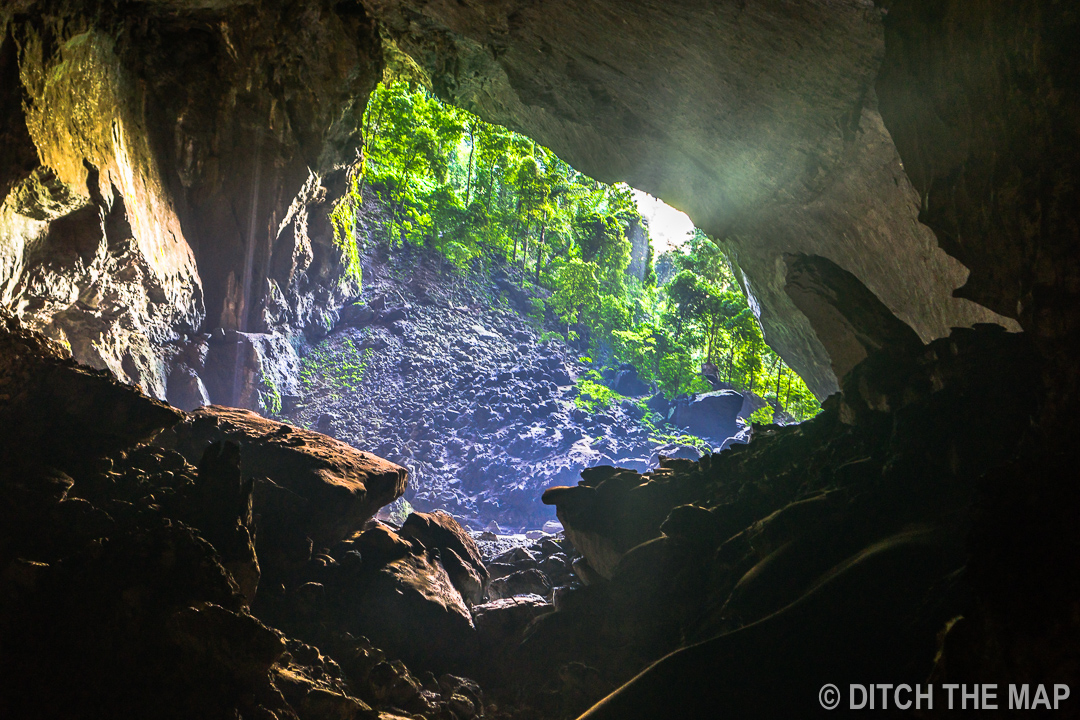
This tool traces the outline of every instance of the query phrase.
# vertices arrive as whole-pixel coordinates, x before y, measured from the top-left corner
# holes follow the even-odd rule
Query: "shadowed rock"
[[[882,349],[899,353],[915,353],[923,346],[920,338],[909,326],[895,316],[856,276],[823,257],[799,254],[785,256],[787,267],[786,292],[810,322],[823,345],[828,349],[835,375],[841,379],[870,353]]]
[[[401,496],[406,488],[407,470],[321,434],[266,419],[250,411],[209,405],[196,411],[161,441],[197,463],[209,443],[230,441],[240,445],[240,462],[244,478],[255,478],[254,509],[258,531],[257,547],[262,565],[280,571],[307,560],[312,548],[326,548],[345,538],[373,516],[378,509]]]
[[[436,511],[431,513],[414,512],[409,515],[399,532],[402,537],[414,538],[428,548],[439,550],[442,563],[454,585],[469,605],[482,603],[489,576],[478,547],[470,535],[446,512]]]
[[[15,318],[0,319],[0,424],[4,429],[0,442],[0,463],[6,467],[44,461],[55,467],[65,468],[146,440],[162,429],[173,425],[181,419],[181,412],[147,396],[139,389],[120,383],[109,373],[77,365],[60,346],[25,328]]]

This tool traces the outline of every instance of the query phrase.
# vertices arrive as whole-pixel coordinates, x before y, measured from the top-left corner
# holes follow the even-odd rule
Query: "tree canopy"
[[[820,408],[803,383],[765,344],[757,321],[720,248],[699,230],[686,245],[659,258],[654,272],[650,245],[644,282],[626,272],[631,260],[630,228],[636,224],[646,229],[629,186],[603,184],[579,172],[533,140],[441,102],[425,90],[399,81],[381,85],[372,95],[364,119],[364,151],[352,191],[335,213],[339,232],[349,235],[357,225],[342,219],[367,197],[377,196],[387,215],[379,241],[396,248],[406,244],[434,249],[458,272],[472,272],[502,263],[518,269],[518,282],[542,289],[533,315],[538,324],[557,328],[603,364],[631,363],[643,378],[670,396],[726,385],[759,393],[778,411],[801,420]]]

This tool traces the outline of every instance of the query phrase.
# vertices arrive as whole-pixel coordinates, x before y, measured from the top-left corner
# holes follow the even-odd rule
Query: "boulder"
[[[207,446],[214,442],[231,441],[240,446],[240,465],[245,479],[255,479],[254,508],[258,530],[257,549],[265,571],[269,564],[279,570],[293,563],[284,556],[295,555],[295,562],[306,562],[303,547],[329,548],[359,528],[380,508],[401,496],[407,484],[407,471],[401,467],[321,434],[263,418],[250,411],[208,405],[189,415],[184,422],[160,440],[161,444],[176,449],[193,464],[198,462]]]
[[[439,672],[470,664],[476,659],[477,639],[472,617],[461,595],[454,586],[435,552],[415,543],[405,555],[374,569],[369,568],[343,591],[345,602],[341,615],[345,630],[368,638],[392,657],[399,657],[411,667]]]
[[[550,597],[552,588],[547,576],[539,569],[533,568],[515,572],[491,582],[489,592],[491,599],[495,600],[525,595],[538,595],[546,598]]]
[[[404,556],[410,552],[412,546],[398,535],[392,528],[380,523],[373,527],[363,532],[356,539],[353,545],[361,554],[364,559],[380,564],[386,564]]]
[[[647,400],[646,405],[650,411],[659,414],[666,419],[670,413],[671,403],[667,400],[662,392],[657,392]]]
[[[169,374],[167,385],[166,397],[171,405],[185,411],[191,411],[203,406],[210,404],[209,393],[202,379],[194,369],[184,364],[177,364]]]
[[[473,616],[480,642],[482,651],[496,662],[512,651],[513,647],[520,643],[524,636],[526,628],[534,618],[554,610],[554,606],[543,597],[537,594],[526,594],[517,596],[497,599],[473,607]]]
[[[361,327],[367,325],[373,321],[375,317],[375,312],[370,306],[360,303],[349,303],[342,308],[339,319],[339,325],[346,326]]]
[[[399,532],[402,537],[415,539],[428,549],[439,551],[442,563],[454,586],[469,605],[482,602],[489,575],[484,565],[480,551],[473,539],[452,516],[442,510],[430,513],[414,512],[409,515]]]
[[[636,368],[632,365],[628,364],[624,364],[619,367],[612,384],[612,390],[618,394],[635,397],[647,395],[652,389],[638,376]]]
[[[737,434],[740,428],[737,420],[744,404],[743,394],[729,390],[721,390],[697,395],[687,401],[677,402],[672,420],[674,424],[685,429],[694,435],[711,440],[718,444]]]

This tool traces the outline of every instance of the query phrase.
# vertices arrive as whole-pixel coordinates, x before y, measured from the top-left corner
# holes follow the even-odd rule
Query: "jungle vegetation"
[[[654,260],[650,243],[642,279],[627,272],[631,259],[631,232],[648,233],[629,186],[603,184],[579,172],[532,139],[443,103],[420,85],[391,80],[373,92],[364,119],[364,145],[350,192],[332,216],[346,257],[352,263],[357,256],[354,217],[364,199],[377,198],[387,212],[381,236],[367,239],[394,248],[406,244],[434,249],[453,273],[487,272],[500,265],[515,269],[509,274],[537,297],[531,315],[538,328],[560,333],[593,361],[598,381],[605,366],[632,363],[641,378],[670,396],[707,391],[724,385],[761,394],[781,416],[803,420],[821,408],[800,378],[769,348],[728,261],[716,243],[699,230],[685,245]],[[754,419],[771,420],[772,411],[760,412]]]

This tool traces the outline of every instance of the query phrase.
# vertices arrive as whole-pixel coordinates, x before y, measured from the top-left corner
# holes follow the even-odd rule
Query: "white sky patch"
[[[692,236],[695,226],[688,216],[645,192],[631,188],[639,211],[648,221],[654,249],[657,255],[661,254],[684,243]]]

